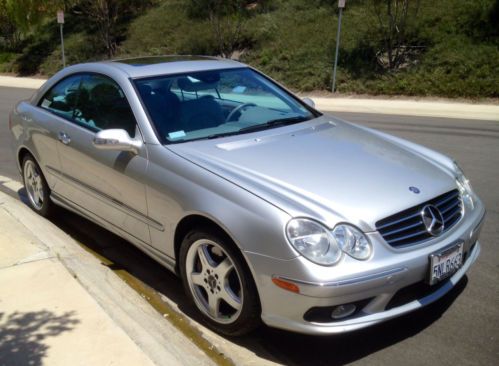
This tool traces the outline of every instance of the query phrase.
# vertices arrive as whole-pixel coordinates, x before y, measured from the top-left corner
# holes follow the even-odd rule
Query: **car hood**
[[[410,148],[392,140],[366,128],[354,125],[338,119],[324,116],[314,120],[289,126],[248,134],[210,140],[203,140],[167,146],[175,153],[256,195],[296,217],[304,216],[316,219],[331,227],[340,222],[350,222],[365,231],[374,231],[376,221],[432,198],[455,188],[455,182],[451,172]],[[413,193],[408,187],[417,187],[420,193]]]

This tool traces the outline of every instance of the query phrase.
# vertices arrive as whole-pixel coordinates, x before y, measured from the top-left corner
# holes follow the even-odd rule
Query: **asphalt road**
[[[254,355],[241,359],[238,354],[228,354],[232,359],[255,364],[270,361],[293,365],[338,365],[352,362],[359,365],[417,365],[428,364],[449,365],[495,365],[499,359],[499,251],[498,246],[499,226],[499,122],[435,118],[429,118],[343,113],[334,113],[339,117],[385,131],[435,149],[455,158],[462,166],[477,192],[486,204],[488,214],[481,238],[482,254],[465,279],[449,294],[438,302],[422,310],[371,328],[344,335],[317,337],[299,335],[263,327],[252,335],[243,338],[226,340],[226,350],[236,349],[240,345]],[[178,279],[123,240],[87,221],[66,212],[53,220],[57,225],[86,246],[113,262],[115,269],[127,271],[151,288],[175,302],[184,313],[195,318],[192,307],[187,303]],[[30,96],[33,91],[24,89],[0,88],[0,175],[20,180],[10,149],[8,126],[8,113],[16,101]]]

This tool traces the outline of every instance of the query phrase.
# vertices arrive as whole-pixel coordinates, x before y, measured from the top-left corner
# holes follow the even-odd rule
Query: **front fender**
[[[298,255],[287,242],[284,232],[284,228],[290,217],[287,213],[259,197],[227,180],[179,156],[160,145],[149,145],[149,163],[147,177],[147,197],[150,217],[162,224],[165,229],[164,233],[151,229],[152,245],[160,250],[165,250],[165,233],[168,240],[166,247],[166,254],[171,257],[175,257],[174,244],[175,227],[186,215],[195,214],[205,217],[218,224],[233,240],[242,252],[250,252],[281,259],[287,259],[294,258]]]

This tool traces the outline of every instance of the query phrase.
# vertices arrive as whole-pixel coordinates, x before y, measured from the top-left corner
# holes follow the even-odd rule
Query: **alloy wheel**
[[[222,246],[211,240],[197,240],[190,247],[187,253],[186,260],[186,275],[189,287],[198,308],[207,316],[216,322],[222,324],[229,324],[235,322],[238,318],[242,310],[244,300],[240,274],[237,269],[232,259]]]
[[[41,210],[43,207],[45,195],[41,172],[40,173],[39,169],[33,161],[28,159],[25,163],[24,168],[24,181],[26,189],[30,202],[36,210]]]

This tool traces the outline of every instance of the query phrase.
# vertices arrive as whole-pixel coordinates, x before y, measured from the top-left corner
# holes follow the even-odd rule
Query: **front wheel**
[[[28,203],[30,208],[42,216],[47,217],[51,215],[54,209],[54,205],[50,200],[50,190],[46,181],[37,163],[31,155],[26,155],[22,164],[23,178],[24,184],[28,198]]]
[[[179,257],[181,270],[181,274],[186,292],[193,301],[209,327],[214,330],[225,335],[236,336],[248,333],[257,327],[260,323],[260,307],[256,287],[241,255],[227,238],[207,230],[189,232],[182,244]]]

